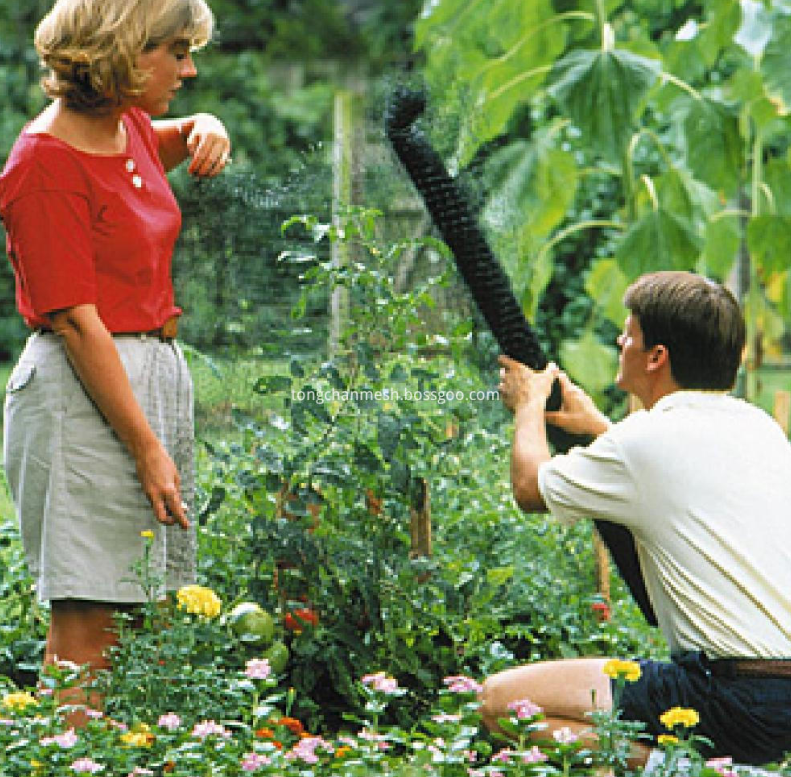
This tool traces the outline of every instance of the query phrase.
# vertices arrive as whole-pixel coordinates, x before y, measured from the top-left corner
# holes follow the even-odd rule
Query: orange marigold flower
[[[348,746],[340,746],[335,752],[335,758],[342,758],[349,754],[353,750]]]
[[[271,739],[274,738],[275,734],[273,730],[269,728],[260,728],[255,731],[255,736],[259,738]]]
[[[303,724],[297,719],[289,717],[281,717],[277,722],[277,724],[286,728],[292,733],[297,736],[301,735],[304,731]]]

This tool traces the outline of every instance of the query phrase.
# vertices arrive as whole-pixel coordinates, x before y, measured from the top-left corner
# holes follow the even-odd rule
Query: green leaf
[[[447,35],[453,32],[453,28],[463,19],[464,12],[469,10],[471,3],[467,0],[425,0],[423,8],[415,26],[415,48],[419,49],[428,43],[431,36],[440,34]]]
[[[609,161],[620,163],[632,134],[636,115],[643,99],[657,78],[658,66],[656,62],[624,50],[574,50],[556,63],[550,92],[596,149]]]
[[[709,99],[700,99],[684,98],[677,103],[681,108],[680,112],[682,119],[687,164],[697,178],[716,190],[721,190],[727,197],[734,193],[739,183],[739,176],[743,165],[742,142],[739,134],[737,117],[731,114],[724,105]]]
[[[787,112],[791,104],[791,19],[786,16],[778,15],[773,22],[771,38],[760,61],[760,70],[763,76],[768,96],[779,102],[782,112]]]
[[[786,270],[791,264],[791,216],[758,216],[750,219],[747,228],[747,245],[752,258],[765,273],[780,272]]]
[[[741,6],[739,0],[710,0],[705,5],[707,12],[706,22],[702,26],[698,43],[708,67],[713,67],[723,50],[730,45],[739,28],[742,19]]]
[[[508,566],[495,568],[486,571],[487,584],[498,587],[503,585],[513,578],[515,568],[512,564]]]
[[[688,270],[694,266],[700,252],[701,242],[688,221],[681,219],[662,209],[650,211],[631,226],[617,248],[616,257],[620,266],[629,278],[634,278],[647,272],[665,269]]]
[[[532,144],[522,141],[510,144],[492,156],[491,166],[506,170],[493,190],[481,217],[493,229],[500,231],[510,231],[525,227],[538,237],[547,235],[562,221],[575,199],[578,181],[577,166],[571,153],[556,147],[554,143],[554,126],[538,135]]]
[[[609,258],[597,260],[592,267],[585,281],[585,289],[588,295],[593,299],[605,318],[620,328],[623,324],[628,312],[623,303],[623,296],[629,284],[629,279],[623,273],[614,259]]]
[[[518,108],[530,100],[544,84],[553,62],[564,50],[566,38],[565,27],[559,24],[546,24],[555,17],[549,0],[534,0],[529,4],[517,5],[510,0],[500,0],[491,5],[481,23],[487,30],[492,40],[485,48],[486,56],[482,59],[469,57],[463,68],[459,68],[455,76],[469,84],[469,105],[463,114],[457,153],[458,167],[464,167],[473,159],[481,145],[501,134]]]
[[[791,168],[788,158],[773,158],[766,165],[764,169],[764,181],[768,188],[772,198],[767,204],[771,212],[780,215],[791,215]]]
[[[721,218],[707,222],[704,247],[702,258],[703,262],[703,270],[707,276],[716,278],[723,281],[731,270],[737,258],[741,243],[741,237],[738,220],[734,218]]]
[[[578,340],[567,340],[562,343],[560,349],[560,355],[563,366],[573,380],[586,388],[590,392],[599,392],[612,385],[617,366],[618,358],[616,348],[602,344],[591,330],[586,330]]]

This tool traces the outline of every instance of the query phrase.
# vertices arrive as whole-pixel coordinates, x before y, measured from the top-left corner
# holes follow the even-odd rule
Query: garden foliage
[[[416,46],[426,55],[426,77],[443,131],[436,136],[459,171],[485,167],[489,184],[481,215],[503,247],[526,309],[534,312],[547,291],[571,301],[582,290],[592,299],[582,330],[562,332],[556,347],[569,374],[595,392],[604,389],[612,372],[614,352],[611,342],[597,342],[596,334],[613,335],[605,321],[620,327],[625,314],[620,300],[626,283],[641,273],[661,269],[695,270],[724,281],[738,265],[737,292],[744,301],[749,329],[748,377],[766,351],[778,352],[791,310],[789,291],[789,164],[788,73],[791,21],[784,3],[720,0],[703,4],[657,0],[511,3],[441,0],[427,3],[416,28]],[[570,293],[552,280],[568,281],[567,266],[585,269]]]

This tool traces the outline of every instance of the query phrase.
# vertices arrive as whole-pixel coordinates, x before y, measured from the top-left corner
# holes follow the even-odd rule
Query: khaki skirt
[[[155,595],[195,582],[196,544],[194,525],[189,531],[159,524],[137,478],[135,462],[89,398],[70,365],[59,337],[51,333],[36,333],[31,335],[6,387],[4,418],[4,462],[12,497],[17,513],[26,559],[41,601],[71,598],[120,603],[143,602],[147,597],[138,573],[147,542],[141,532],[153,532],[148,573],[157,581]],[[149,336],[116,336],[114,340],[136,396],[152,428],[173,459],[181,476],[182,497],[192,512],[194,500],[193,384],[179,346]]]

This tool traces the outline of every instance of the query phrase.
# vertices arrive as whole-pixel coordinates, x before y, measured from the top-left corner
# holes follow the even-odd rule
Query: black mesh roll
[[[420,92],[400,88],[393,96],[388,106],[385,121],[387,135],[396,154],[412,180],[442,238],[452,251],[455,262],[476,304],[503,353],[536,370],[544,369],[548,361],[512,290],[509,280],[487,242],[458,183],[449,174],[442,160],[415,123],[425,109],[425,96]],[[646,619],[652,625],[658,625],[643,579],[633,537],[624,526],[596,519],[595,524],[600,535],[607,546],[619,571]],[[548,437],[557,450],[566,451],[575,444],[587,444],[591,439],[574,436],[550,425],[547,429]],[[561,402],[560,384],[556,381],[547,403],[548,410],[559,409]]]

